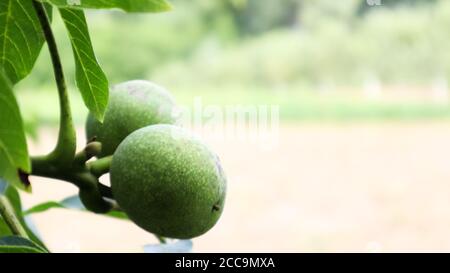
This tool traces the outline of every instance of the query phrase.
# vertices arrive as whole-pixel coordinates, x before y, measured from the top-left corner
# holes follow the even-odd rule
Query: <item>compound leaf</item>
[[[0,215],[0,236],[11,235],[12,235],[12,234],[8,226],[2,218]]]
[[[30,185],[20,180],[18,173],[19,169],[26,172],[30,172],[31,168],[30,163],[22,120],[17,102],[15,98],[9,81],[0,68],[0,142],[0,178],[2,178],[6,181],[13,184],[18,187],[26,190],[30,190]]]
[[[22,237],[16,236],[8,236],[0,238],[0,253],[46,253],[47,251],[36,244],[34,242]]]
[[[75,60],[76,70],[76,80],[77,86],[81,93],[84,101],[88,108],[98,120],[102,121],[106,107],[108,102],[109,86],[107,78],[105,74],[98,63],[93,49],[85,16],[82,10],[62,8],[59,10],[69,35]]]
[[[0,216],[0,236],[11,235],[13,235],[12,234],[8,226],[2,218],[2,216]],[[4,195],[8,185],[6,181],[0,178],[0,195]]]
[[[78,195],[74,195],[66,198],[58,202],[56,201],[50,201],[46,202],[36,205],[29,209],[24,212],[24,215],[27,215],[35,213],[41,213],[53,208],[61,208],[78,210],[83,211],[87,211],[83,205]],[[119,219],[128,220],[128,216],[123,212],[119,211],[111,211],[103,215],[106,216],[111,217]]]
[[[45,41],[43,33],[40,26],[38,18],[33,7],[32,1],[28,0],[0,0],[0,67],[4,68],[6,74],[12,83],[16,83],[28,75],[32,69]],[[51,6],[46,4],[47,13],[51,16]]]
[[[11,204],[14,209],[15,213],[23,227],[24,227],[30,239],[37,244],[41,246],[41,248],[46,249],[45,245],[42,242],[34,233],[28,226],[24,218],[24,215],[22,211],[22,207],[21,200],[20,196],[18,192],[15,187],[9,186],[8,186],[4,194],[7,197]]]
[[[59,203],[54,201],[50,201],[48,202],[42,203],[32,207],[24,212],[25,215],[30,214],[44,212],[52,208],[65,208]]]

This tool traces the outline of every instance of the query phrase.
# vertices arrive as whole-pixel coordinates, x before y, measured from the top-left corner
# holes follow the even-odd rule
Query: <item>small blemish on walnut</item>
[[[212,212],[216,211],[220,211],[221,207],[217,204],[216,204],[212,206]]]

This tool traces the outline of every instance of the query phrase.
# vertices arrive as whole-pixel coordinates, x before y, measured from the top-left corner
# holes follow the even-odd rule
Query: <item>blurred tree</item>
[[[232,1],[222,1],[225,5],[225,6],[233,16],[234,21],[238,28],[241,35],[250,35],[259,34],[271,30],[275,28],[295,26],[298,21],[297,18],[302,1],[303,0],[286,0],[282,1],[266,0],[236,0]]]
[[[201,0],[196,0],[196,8],[200,10],[200,14],[207,26],[214,26],[210,30],[226,21],[228,23],[232,23],[238,34],[242,36],[259,34],[276,28],[294,26],[297,22],[297,15],[303,0],[284,0],[280,2],[279,0],[225,0],[221,1]],[[178,1],[182,5],[180,0],[173,1],[178,5]]]
[[[218,1],[208,0],[171,0],[176,8],[172,12],[151,16],[131,16],[118,12],[88,12],[88,18],[91,23],[92,40],[99,60],[112,83],[139,78],[158,80],[165,84],[175,81],[200,83],[233,82],[245,83],[249,85],[301,81],[307,83],[327,80],[345,84],[357,83],[369,75],[374,74],[386,83],[408,81],[426,82],[437,75],[450,75],[450,39],[447,34],[447,27],[450,23],[450,0],[380,0],[384,6],[367,9],[375,11],[359,16],[361,7],[368,8],[367,0],[222,0]],[[74,67],[71,48],[59,16],[55,16],[53,25],[69,84],[73,84]],[[26,88],[33,89],[40,86],[53,88],[47,53],[44,51],[32,75],[25,80]]]

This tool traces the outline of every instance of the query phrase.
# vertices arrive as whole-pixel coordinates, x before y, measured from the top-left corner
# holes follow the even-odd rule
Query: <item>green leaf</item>
[[[59,202],[54,201],[50,201],[46,202],[36,205],[29,209],[24,212],[24,215],[27,215],[35,213],[41,213],[53,208],[58,208],[73,209],[83,211],[88,211],[83,205],[78,195],[74,195],[66,198]],[[123,212],[119,211],[111,211],[102,215],[106,216],[124,220],[129,220],[128,216]]]
[[[13,235],[12,234],[8,226],[2,218],[1,214],[0,216],[0,236],[11,235]],[[0,195],[4,195],[8,186],[8,183],[2,179],[0,177]]]
[[[129,218],[124,212],[120,211],[111,211],[105,214],[105,216],[107,216],[119,219],[125,220],[129,220]]]
[[[0,246],[0,253],[45,253],[41,251],[41,250],[25,246]]]
[[[22,120],[17,102],[15,98],[10,84],[4,73],[0,70],[0,109],[4,114],[0,115],[0,177],[9,182],[22,189],[30,190],[29,183],[27,185],[20,180],[18,173],[19,169],[29,173],[31,169],[30,163]]]
[[[17,236],[8,236],[0,238],[0,253],[45,253],[48,252],[44,249],[43,249],[38,245],[31,241],[25,238]]]
[[[32,1],[28,0],[0,0],[0,67],[3,67],[8,78],[15,84],[29,74],[33,67],[45,41],[37,16],[33,7]],[[51,15],[51,6],[46,4],[47,12]]]
[[[42,203],[32,207],[24,212],[25,215],[36,213],[44,212],[52,208],[63,208],[65,207],[61,204],[57,202],[53,201],[49,201],[49,202]]]
[[[0,253],[44,253],[44,252],[38,249],[25,246],[0,246]]]
[[[106,76],[102,70],[96,59],[94,51],[92,46],[88,28],[83,10],[63,8],[60,11],[61,16],[68,31],[72,46],[76,67],[76,80],[77,86],[81,93],[85,103],[88,108],[98,120],[102,121],[106,107],[108,102],[109,86]]]
[[[0,215],[0,236],[11,235],[12,235],[12,234],[8,226],[2,218]]]
[[[18,171],[16,167],[15,167],[11,157],[6,150],[5,146],[1,144],[1,137],[0,140],[0,177],[12,184],[23,189],[27,191],[31,191],[30,187],[22,183],[18,174]]]
[[[43,0],[59,7],[83,8],[94,9],[109,9],[116,8],[121,9],[127,12],[161,12],[171,10],[172,8],[171,4],[165,0]]]
[[[30,239],[40,246],[44,249],[46,249],[45,245],[42,242],[31,230],[28,226],[25,221],[23,212],[22,211],[22,206],[20,196],[18,192],[14,187],[10,186],[6,188],[5,195],[7,197],[14,209],[15,213],[22,225],[25,229]]]

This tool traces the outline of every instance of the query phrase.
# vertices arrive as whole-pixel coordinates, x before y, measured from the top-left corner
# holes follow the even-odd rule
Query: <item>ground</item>
[[[317,123],[295,123],[280,125],[279,146],[268,151],[253,143],[232,141],[207,141],[220,156],[228,177],[228,194],[224,213],[218,224],[207,234],[194,240],[194,251],[238,251],[242,252],[253,251],[293,251],[297,252],[320,251],[450,251],[450,238],[447,234],[450,227],[450,125],[446,121],[418,122],[389,122]],[[85,251],[141,251],[143,245],[156,242],[152,236],[130,223],[91,214],[60,209],[53,210],[33,216],[33,220],[50,249],[56,252]],[[34,195],[23,194],[26,207],[47,200],[58,200],[77,191],[70,184],[32,177]],[[30,149],[33,154],[49,151],[52,147],[55,134],[53,129],[42,129],[40,141],[31,145]],[[79,135],[84,135],[80,128]]]

